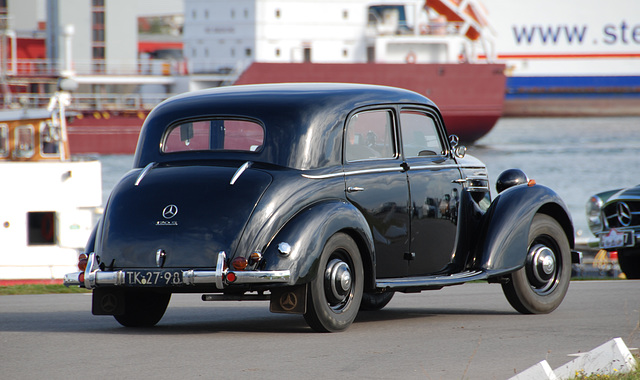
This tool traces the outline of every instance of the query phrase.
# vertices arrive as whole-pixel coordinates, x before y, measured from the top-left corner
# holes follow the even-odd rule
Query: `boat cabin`
[[[65,132],[55,112],[44,109],[20,109],[16,110],[4,111],[0,113],[0,161],[20,161],[65,160],[70,157],[69,146]]]

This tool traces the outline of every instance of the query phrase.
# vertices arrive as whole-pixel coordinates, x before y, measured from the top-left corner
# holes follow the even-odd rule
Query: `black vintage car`
[[[587,203],[586,210],[589,227],[592,232],[598,239],[600,248],[618,252],[618,260],[620,268],[625,274],[628,279],[640,279],[640,185],[635,187],[607,191],[591,196]]]
[[[497,181],[499,195],[491,202],[486,167],[457,144],[455,135],[448,139],[439,109],[428,99],[414,92],[388,87],[346,84],[279,84],[217,88],[173,97],[154,108],[143,125],[134,160],[134,169],[125,175],[113,190],[103,215],[80,260],[81,272],[67,274],[64,283],[93,289],[93,314],[112,315],[124,326],[152,326],[162,318],[172,293],[203,293],[203,300],[270,300],[270,311],[302,314],[312,328],[319,331],[346,330],[361,309],[375,310],[385,307],[395,292],[419,292],[481,279],[501,284],[508,300],[520,313],[547,313],[558,307],[566,293],[570,279],[574,245],[572,221],[563,202],[552,190],[528,180],[520,170],[508,170]]]

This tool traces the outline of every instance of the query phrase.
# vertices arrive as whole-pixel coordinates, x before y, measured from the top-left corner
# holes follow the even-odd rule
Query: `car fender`
[[[534,217],[538,213],[546,214],[557,220],[562,227],[568,239],[570,247],[574,249],[574,241],[573,226],[568,209],[560,197],[552,190],[547,187],[539,185],[530,186],[526,185],[519,185],[505,190],[494,200],[484,216],[480,230],[481,231],[475,253],[476,262],[473,267],[486,271],[490,276],[499,275],[515,271],[524,266],[525,261],[528,250],[528,239],[530,227]]]
[[[362,213],[351,204],[342,200],[336,199],[314,204],[300,211],[283,226],[269,243],[267,248],[264,252],[262,270],[282,270],[289,269],[291,273],[290,285],[302,284],[310,281],[316,276],[318,262],[326,241],[337,232],[344,232],[350,235],[359,247],[362,256],[365,273],[374,273],[375,264],[373,238],[371,231]],[[373,284],[373,279],[368,275],[364,276]],[[288,244],[289,253],[282,252]]]

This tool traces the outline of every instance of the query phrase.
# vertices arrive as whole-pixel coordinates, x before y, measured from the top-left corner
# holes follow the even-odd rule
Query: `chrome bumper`
[[[219,253],[215,271],[207,270],[182,270],[183,286],[215,284],[217,289],[223,289],[230,284],[256,284],[287,283],[290,279],[290,270],[276,271],[230,271],[225,267],[226,259],[226,255],[224,251]],[[104,271],[100,270],[95,253],[89,254],[87,267],[84,272],[77,272],[69,273],[64,276],[64,286],[83,286],[88,289],[93,289],[100,286],[121,286],[126,284],[125,277],[125,271]],[[226,280],[229,273],[233,273],[234,280],[230,281]],[[84,282],[79,278],[84,274]]]

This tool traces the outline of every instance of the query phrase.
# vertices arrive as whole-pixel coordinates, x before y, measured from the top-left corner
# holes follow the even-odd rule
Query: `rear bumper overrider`
[[[237,284],[271,284],[288,283],[290,279],[290,270],[274,271],[230,271],[226,266],[226,256],[225,252],[219,252],[215,271],[211,270],[200,270],[196,269],[182,270],[183,286],[204,285],[210,285],[215,284],[217,289],[225,289],[230,283]],[[102,271],[99,266],[95,253],[90,253],[88,259],[86,270],[83,272],[77,272],[69,273],[64,276],[64,285],[69,286],[83,286],[88,289],[92,289],[102,286],[122,286],[126,284],[124,270],[114,271]],[[227,280],[227,276],[232,272],[234,280],[231,282]],[[81,281],[81,274],[84,274],[84,281]]]

